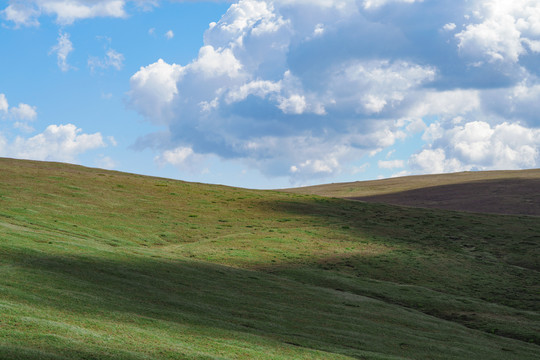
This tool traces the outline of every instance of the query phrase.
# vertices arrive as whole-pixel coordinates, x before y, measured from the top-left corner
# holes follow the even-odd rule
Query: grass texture
[[[0,159],[0,359],[503,359],[537,359],[540,354],[540,290],[539,217],[475,214],[364,203],[312,195],[250,190],[161,179],[63,164]]]

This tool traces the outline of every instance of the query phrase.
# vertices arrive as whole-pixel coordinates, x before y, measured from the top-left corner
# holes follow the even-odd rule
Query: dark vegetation
[[[477,181],[457,184],[434,186],[394,193],[360,197],[352,197],[351,199],[369,202],[384,203],[398,205],[452,210],[473,212],[540,216],[540,177],[529,179],[504,179]]]

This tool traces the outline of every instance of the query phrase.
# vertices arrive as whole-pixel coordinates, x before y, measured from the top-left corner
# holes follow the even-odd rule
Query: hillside
[[[364,181],[321,185],[283,190],[292,193],[317,195],[344,198],[369,202],[418,207],[485,213],[491,213],[540,216],[540,168],[531,170],[468,172],[445,174],[412,176],[372,181]]]
[[[410,208],[274,191],[260,191],[182,182],[64,164],[0,159],[0,359],[466,359],[537,359],[540,353],[540,222],[537,217],[461,213],[434,209]]]

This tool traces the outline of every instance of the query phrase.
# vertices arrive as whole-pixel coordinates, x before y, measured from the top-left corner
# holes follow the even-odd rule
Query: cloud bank
[[[175,164],[194,155],[214,154],[226,159],[239,158],[268,175],[289,175],[293,181],[336,175],[354,161],[379,152],[424,130],[424,147],[408,159],[381,161],[378,167],[386,169],[403,167],[407,162],[413,172],[434,172],[477,169],[533,167],[538,165],[538,97],[540,84],[537,75],[540,46],[540,3],[533,0],[507,1],[360,1],[242,0],[231,6],[218,22],[210,24],[197,58],[185,66],[161,60],[143,67],[131,78],[130,104],[150,121],[165,126],[167,131],[138,140],[138,145],[158,148],[164,155],[159,159]]]

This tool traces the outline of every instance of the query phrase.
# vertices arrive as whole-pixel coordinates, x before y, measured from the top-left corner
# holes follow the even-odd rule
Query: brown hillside
[[[540,169],[533,170],[478,172],[468,172],[449,174],[416,176],[361,182],[323,185],[287,190],[293,192],[345,198],[370,202],[386,203],[397,205],[474,212],[540,216]]]
[[[389,194],[361,197],[354,197],[350,199],[373,202],[428,208],[435,208],[460,211],[490,213],[529,215],[540,216],[540,179],[500,179],[429,187]]]

